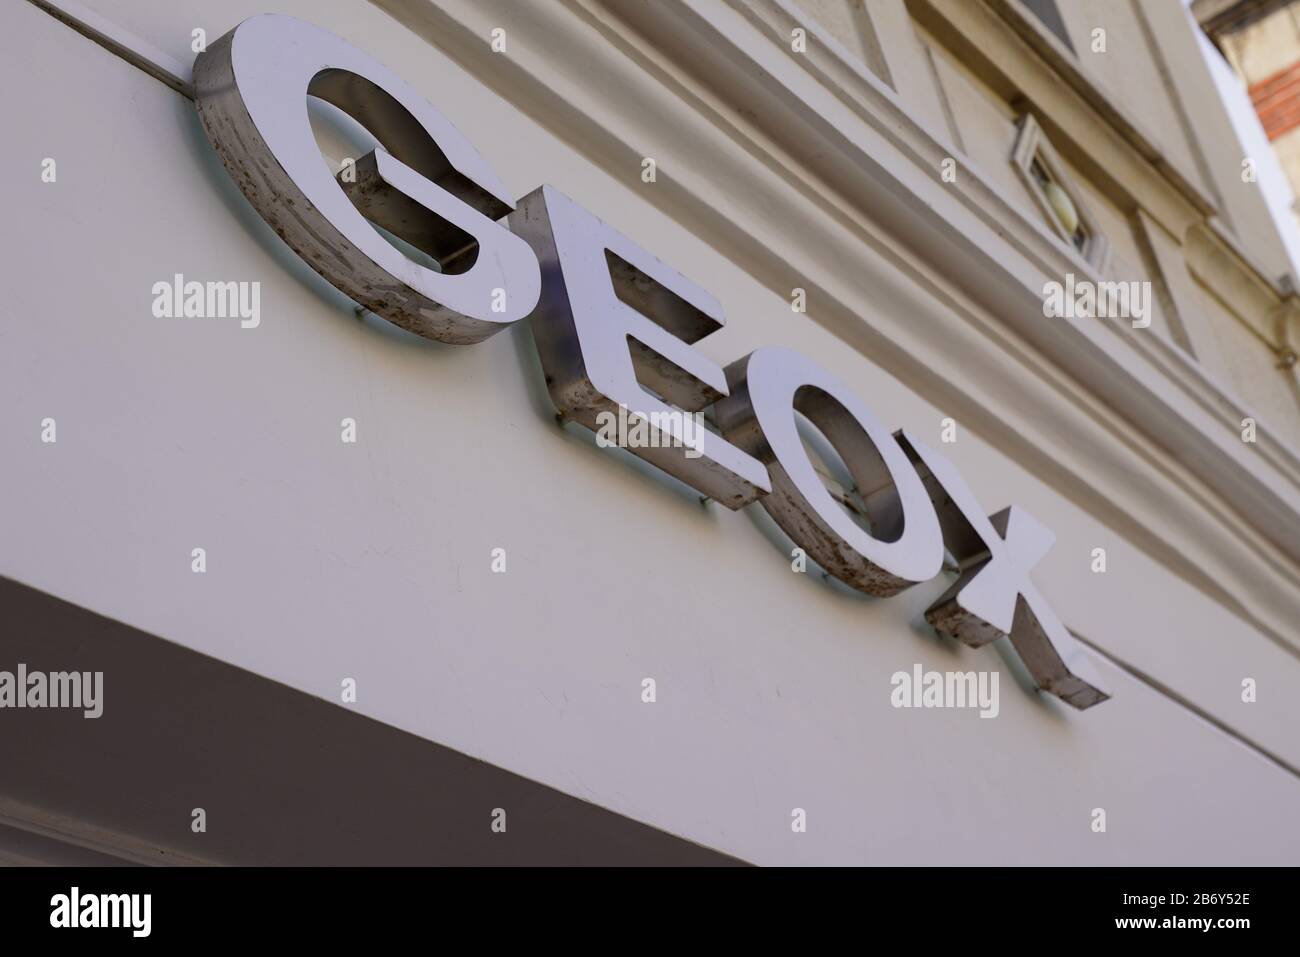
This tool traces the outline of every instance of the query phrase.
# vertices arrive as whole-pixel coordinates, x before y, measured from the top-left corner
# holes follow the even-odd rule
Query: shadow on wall
[[[0,638],[0,671],[102,672],[102,716],[91,719],[79,708],[0,709],[0,861],[96,865],[116,863],[298,865],[738,865],[738,861],[327,702],[87,611],[9,579],[0,578],[0,607],[5,608],[5,632]],[[194,808],[205,810],[206,833],[192,831]],[[491,829],[496,808],[506,810],[506,833]]]

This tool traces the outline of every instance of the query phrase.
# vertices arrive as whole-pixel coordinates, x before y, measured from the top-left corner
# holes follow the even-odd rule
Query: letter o
[[[944,548],[938,517],[918,473],[889,431],[849,389],[816,363],[788,349],[766,346],[731,364],[726,370],[730,394],[715,406],[717,423],[727,439],[767,465],[773,491],[759,501],[784,532],[830,573],[850,587],[884,598],[935,576],[943,566]],[[810,459],[799,434],[796,411],[815,424],[844,461],[870,508],[874,535],[857,524],[827,490]]]

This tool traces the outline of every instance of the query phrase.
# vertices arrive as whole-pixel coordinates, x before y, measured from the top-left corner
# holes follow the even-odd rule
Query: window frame
[[[1058,154],[1032,113],[1025,113],[1020,118],[1010,159],[1027,189],[1059,239],[1073,252],[1081,256],[1098,274],[1105,275],[1110,267],[1110,245],[1099,224]],[[1086,238],[1082,248],[1076,245],[1072,234],[1067,233],[1033,170],[1035,161],[1069,197],[1074,206]]]

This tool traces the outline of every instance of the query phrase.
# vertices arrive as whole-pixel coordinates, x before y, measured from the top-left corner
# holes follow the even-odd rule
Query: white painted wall
[[[0,83],[24,96],[9,101],[0,183],[9,224],[3,246],[5,307],[0,329],[0,437],[7,494],[0,498],[0,573],[332,701],[344,676],[358,680],[359,711],[673,832],[759,863],[1298,863],[1297,776],[1103,658],[1098,661],[1114,699],[1081,715],[1018,684],[1015,660],[938,640],[921,617],[943,580],[876,602],[791,572],[783,544],[754,508],[738,515],[710,506],[631,460],[554,425],[526,326],[473,347],[443,347],[366,319],[298,262],[251,210],[211,152],[189,102],[28,5],[0,8],[0,33],[20,39],[0,64]],[[215,39],[242,16],[264,9],[298,12],[370,51],[427,94],[469,135],[517,196],[550,181],[719,296],[730,325],[701,349],[721,362],[764,344],[791,345],[854,384],[884,419],[937,439],[942,410],[784,302],[658,207],[634,177],[614,177],[383,14],[360,4],[189,0],[102,11],[179,57],[196,21]],[[991,511],[1016,501],[1054,527],[1059,543],[1035,578],[1073,630],[1295,767],[1297,659],[969,430],[948,450]],[[1001,715],[892,709],[889,676],[918,662],[927,669],[1002,670]],[[180,271],[189,279],[261,281],[262,326],[242,331],[234,321],[153,319],[151,285]],[[908,305],[896,264],[860,249],[864,272],[882,278],[877,310]],[[1092,547],[1109,549],[1107,575],[1087,571]],[[38,182],[43,156],[59,159],[58,184]],[[343,416],[358,419],[359,444],[338,441]],[[1240,703],[1240,680],[1260,680],[1259,703]],[[490,573],[491,548],[508,549],[508,574]],[[43,417],[58,419],[58,444],[39,443]],[[207,548],[208,573],[190,573],[190,549]],[[793,807],[808,810],[808,833],[790,833]],[[659,702],[641,703],[640,681],[656,678]],[[1107,809],[1108,833],[1089,830],[1095,807]]]

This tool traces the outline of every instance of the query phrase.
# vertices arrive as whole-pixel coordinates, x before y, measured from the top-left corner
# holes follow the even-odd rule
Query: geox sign
[[[957,562],[960,577],[925,614],[940,633],[977,647],[1007,635],[1039,687],[1082,709],[1105,700],[1086,651],[1060,622],[1029,577],[1055,539],[1051,532],[1015,505],[988,518],[954,465],[906,431],[893,432],[844,384],[810,360],[785,348],[761,348],[722,369],[692,346],[724,325],[722,306],[714,297],[552,187],[543,185],[517,202],[468,140],[419,94],[378,62],[326,31],[289,17],[269,15],[248,19],[198,56],[194,69],[195,100],[204,129],[231,176],[267,223],[312,268],[351,299],[402,328],[445,343],[474,344],[529,316],[552,400],[561,415],[603,433],[615,419],[645,429],[652,441],[629,443],[631,451],[732,510],[758,501],[797,546],[843,583],[873,596],[890,596],[940,574],[947,550]],[[309,122],[308,95],[330,102],[360,123],[382,144],[335,178],[323,160]],[[800,438],[800,415],[816,426],[846,465],[861,494],[861,524],[831,496]],[[429,268],[401,252],[376,226],[429,255],[441,269]],[[717,431],[698,426],[706,409]]]

